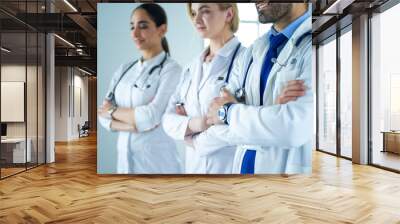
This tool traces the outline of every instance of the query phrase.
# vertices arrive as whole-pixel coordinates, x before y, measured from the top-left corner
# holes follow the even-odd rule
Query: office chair
[[[80,128],[80,125],[78,125],[79,134],[79,138],[82,137],[87,137],[89,134],[90,124],[89,126],[89,121],[85,121],[85,122]]]

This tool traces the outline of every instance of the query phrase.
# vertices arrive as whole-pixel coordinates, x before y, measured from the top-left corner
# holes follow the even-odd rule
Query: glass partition
[[[397,5],[392,8],[379,14],[374,15],[371,19],[372,38],[371,55],[372,64],[371,85],[371,112],[372,158],[372,164],[400,171],[400,102],[399,98],[400,94],[400,64],[398,58],[398,53],[400,50],[400,46],[398,43],[400,36],[399,32],[394,28],[400,20],[400,5]]]
[[[341,144],[340,149],[341,155],[348,158],[352,158],[352,37],[351,26],[349,31],[341,35],[340,40],[340,123],[340,134]]]
[[[26,82],[27,67],[26,65],[27,55],[26,40],[26,32],[16,32],[14,33],[1,33],[1,39],[2,53],[1,60],[1,104],[0,108],[1,114],[1,121],[3,128],[1,143],[1,154],[2,164],[1,169],[2,178],[26,170],[26,162],[30,162],[31,152],[26,150],[27,145],[26,136],[27,131],[26,114],[26,91],[27,87]]]
[[[1,84],[0,88],[1,92],[0,106],[1,116],[1,129],[2,137],[0,147],[0,178],[4,178],[11,175],[21,172],[45,162],[45,70],[44,68],[46,55],[45,48],[45,35],[29,25],[17,20],[12,14],[6,14],[0,11],[0,37],[1,53],[0,62],[1,72],[0,78]],[[40,13],[44,12],[43,6],[46,1],[21,1],[17,2],[1,2],[0,6],[15,10],[16,16],[24,16],[24,12],[33,13]],[[2,23],[5,19],[8,23]]]
[[[318,51],[318,95],[318,121],[319,119],[318,128],[318,149],[327,152],[336,154],[336,107],[336,39],[332,38],[333,40],[319,46]]]

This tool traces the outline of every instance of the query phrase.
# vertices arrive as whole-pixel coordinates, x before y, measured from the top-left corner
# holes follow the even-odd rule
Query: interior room
[[[314,96],[314,111],[312,165],[312,174],[248,175],[118,175],[101,174],[106,170],[116,171],[117,155],[111,143],[118,139],[115,133],[99,131],[104,127],[98,127],[98,111],[109,85],[103,75],[111,75],[117,68],[106,65],[139,57],[132,44],[121,49],[102,38],[106,32],[113,33],[116,42],[131,41],[129,24],[114,24],[113,19],[129,17],[132,10],[141,3],[134,1],[100,0],[1,0],[0,5],[0,112],[1,133],[0,156],[0,223],[253,223],[400,223],[400,128],[400,66],[398,58],[400,33],[396,28],[400,17],[400,2],[396,0],[273,0],[269,2],[302,3],[307,2],[312,11],[312,88]],[[197,36],[187,13],[186,3],[167,3],[163,0],[160,5],[165,8],[171,21],[179,21],[179,26],[170,26],[167,35],[172,53],[180,65],[187,65],[192,57],[200,54],[210,43]],[[254,3],[237,1],[239,12],[239,29],[236,35],[245,47],[249,47],[258,38],[273,28],[271,23],[261,23]],[[179,148],[180,156],[184,156],[185,148]],[[126,25],[126,29],[121,32],[116,28]],[[97,147],[100,143],[103,147],[102,151]]]

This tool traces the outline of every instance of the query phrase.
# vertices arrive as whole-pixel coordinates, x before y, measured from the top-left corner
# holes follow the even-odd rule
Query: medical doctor
[[[160,125],[161,118],[165,111],[169,98],[173,93],[180,79],[181,68],[169,55],[168,45],[164,36],[167,30],[167,19],[165,11],[158,4],[143,4],[135,8],[131,16],[131,32],[132,38],[142,55],[140,59],[122,65],[115,73],[111,81],[108,93],[98,112],[100,124],[107,129],[118,132],[118,138],[117,149],[118,153],[117,168],[117,173],[156,174],[174,174],[182,172],[182,165],[180,161],[174,140],[167,136]]]
[[[311,56],[312,52],[311,35],[311,11],[306,4],[256,2],[260,23],[274,23],[270,31],[255,41],[246,51],[235,66],[229,86],[223,91],[223,96],[215,99],[209,107],[207,122],[215,125],[208,129],[208,136],[199,136],[192,141],[195,147],[217,148],[225,144],[235,144],[240,145],[236,153],[233,172],[245,174],[261,173],[266,174],[281,174],[310,173],[311,169],[313,117],[313,94],[311,90]],[[200,137],[215,138],[206,144]],[[282,94],[286,97],[281,98]]]
[[[184,69],[183,76],[175,94],[171,98],[162,123],[166,133],[176,140],[186,140],[185,149],[185,173],[196,174],[224,174],[232,172],[232,166],[235,153],[235,146],[230,146],[222,147],[211,153],[207,153],[199,154],[200,149],[195,147],[191,143],[192,137],[200,134],[209,127],[206,123],[206,115],[210,104],[213,99],[219,95],[221,87],[227,84],[230,78],[233,65],[240,55],[245,49],[234,35],[238,28],[239,22],[237,3],[188,3],[188,13],[197,31],[202,38],[206,38],[210,40],[209,46],[197,57],[190,64],[187,69]],[[205,142],[209,139],[203,139]]]

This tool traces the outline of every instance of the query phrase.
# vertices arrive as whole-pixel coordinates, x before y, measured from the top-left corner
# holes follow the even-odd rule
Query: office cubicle
[[[15,5],[8,4],[5,2],[0,3],[1,8],[0,13],[0,43],[1,47],[0,66],[0,103],[0,118],[2,130],[2,135],[0,147],[0,179],[4,178],[37,166],[45,162],[45,46],[45,35],[41,32],[26,24],[18,19],[29,13],[35,13],[41,11],[42,1],[36,1],[32,2],[22,1]],[[13,10],[18,13],[9,13],[8,9]]]

